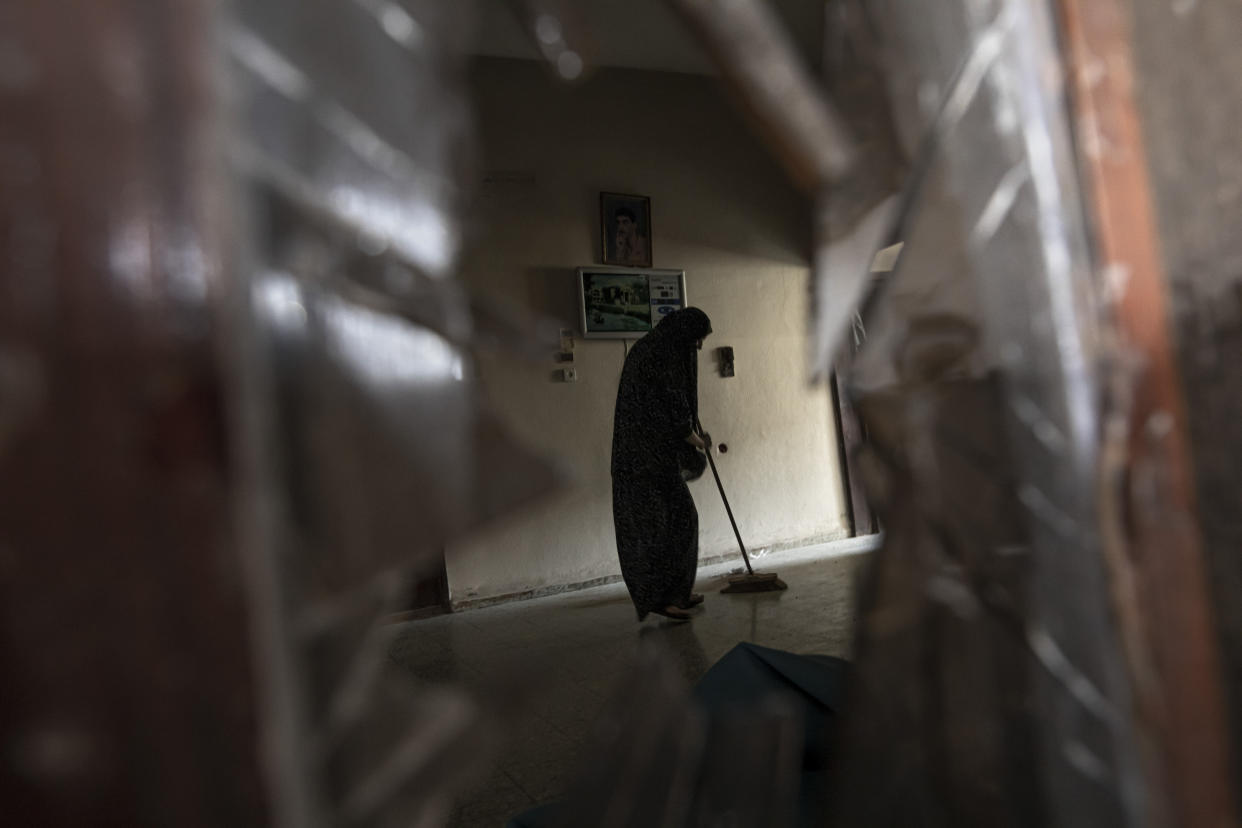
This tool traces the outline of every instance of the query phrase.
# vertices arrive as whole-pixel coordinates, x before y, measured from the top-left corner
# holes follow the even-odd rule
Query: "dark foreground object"
[[[845,660],[828,656],[800,655],[741,642],[712,666],[693,688],[691,709],[707,719],[703,748],[694,755],[653,756],[639,760],[644,765],[662,765],[666,776],[686,779],[684,809],[657,808],[658,814],[636,807],[622,817],[601,803],[593,815],[560,802],[540,805],[513,818],[505,828],[567,828],[571,825],[601,824],[616,816],[618,828],[652,824],[713,825],[730,814],[745,814],[743,824],[814,826],[824,824],[828,811],[827,792],[832,750],[850,666]],[[781,801],[767,801],[773,791],[762,771],[764,752],[745,750],[752,729],[763,726],[766,711],[781,708],[783,720],[794,724],[787,736],[795,749],[780,776]],[[671,801],[681,799],[628,778],[616,782],[631,787],[625,798],[634,802]],[[587,755],[584,760],[591,765],[610,765],[608,755]]]

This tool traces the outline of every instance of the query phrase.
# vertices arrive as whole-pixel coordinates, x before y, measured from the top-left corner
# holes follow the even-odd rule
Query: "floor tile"
[[[449,824],[457,828],[504,824],[509,817],[538,803],[560,797],[573,779],[584,744],[590,744],[602,714],[626,699],[621,691],[645,651],[658,648],[688,686],[698,679],[714,662],[743,640],[796,652],[847,656],[852,639],[852,585],[865,556],[853,555],[778,567],[790,589],[778,594],[720,595],[723,578],[701,579],[697,589],[706,594],[705,610],[690,623],[674,623],[653,617],[638,623],[623,587],[614,585],[401,624],[390,647],[389,657],[419,679],[431,683],[452,683],[506,712],[507,729],[494,774],[459,802]]]

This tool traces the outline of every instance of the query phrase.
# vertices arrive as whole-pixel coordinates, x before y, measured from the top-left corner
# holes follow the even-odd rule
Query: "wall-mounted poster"
[[[577,270],[581,327],[584,338],[639,338],[649,331],[667,314],[686,306],[685,276],[682,270],[651,270],[597,267],[582,267]]]
[[[601,194],[602,251],[604,264],[639,267],[651,267],[653,262],[651,238],[651,206],[649,197],[605,192]]]

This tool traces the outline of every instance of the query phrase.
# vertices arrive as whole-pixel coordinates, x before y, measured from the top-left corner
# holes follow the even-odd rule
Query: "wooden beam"
[[[1118,525],[1107,556],[1120,622],[1132,635],[1128,660],[1137,692],[1138,712],[1152,749],[1155,824],[1209,826],[1237,824],[1237,812],[1229,782],[1226,717],[1189,450],[1186,407],[1174,354],[1167,289],[1143,135],[1137,109],[1130,24],[1120,0],[1060,0],[1084,188],[1089,198],[1096,253],[1115,316],[1117,371],[1123,361],[1132,366],[1113,391],[1118,455],[1125,465],[1116,479],[1122,490],[1104,494],[1122,498]]]

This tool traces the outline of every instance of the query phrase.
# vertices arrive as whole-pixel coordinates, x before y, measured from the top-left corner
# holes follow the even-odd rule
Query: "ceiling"
[[[575,0],[553,4],[573,17],[565,21],[565,38],[583,54],[587,65],[632,68],[709,75],[716,74],[707,55],[664,0]],[[476,55],[540,60],[533,35],[525,32],[514,11],[515,4],[501,0],[482,0],[478,5],[478,25],[474,51]],[[785,24],[787,31],[810,65],[819,66],[822,49],[824,0],[767,0]]]

